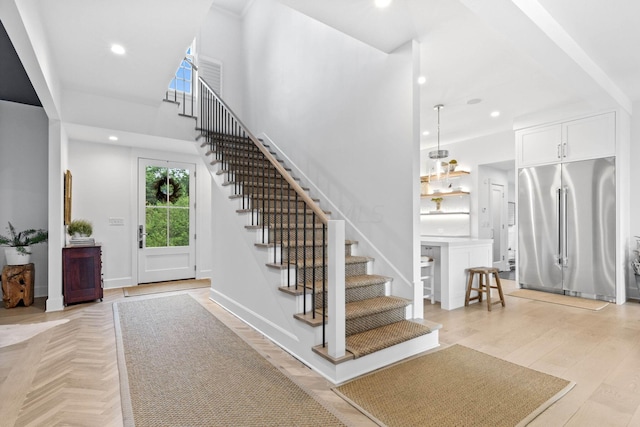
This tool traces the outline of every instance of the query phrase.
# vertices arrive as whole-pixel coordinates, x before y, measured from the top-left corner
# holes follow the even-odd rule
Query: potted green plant
[[[0,235],[0,245],[8,246],[5,250],[7,265],[21,265],[29,263],[31,253],[30,246],[35,244],[47,242],[48,238],[48,231],[41,229],[29,229],[18,232],[13,225],[9,222],[7,227],[8,235]]]
[[[457,160],[455,159],[451,159],[449,162],[449,171],[451,172],[455,171],[455,170],[457,166]]]
[[[441,202],[442,204],[443,198],[441,197],[435,197],[430,200],[436,203],[436,210],[439,211],[440,211],[441,207]]]
[[[76,238],[81,237],[88,237],[92,235],[92,223],[86,220],[82,219],[77,219],[70,222],[67,228],[67,233],[71,236]]]

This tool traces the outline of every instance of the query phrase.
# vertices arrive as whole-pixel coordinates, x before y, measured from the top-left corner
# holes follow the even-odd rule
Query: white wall
[[[511,131],[505,131],[496,134],[467,140],[451,144],[441,145],[441,148],[449,150],[449,159],[455,158],[458,162],[458,169],[470,171],[471,213],[471,237],[480,237],[479,223],[481,220],[480,213],[481,207],[479,203],[480,194],[484,191],[479,175],[479,166],[482,165],[506,161],[515,160],[515,133]],[[429,168],[428,164],[429,160],[428,154],[433,148],[421,150],[421,175],[427,175]]]
[[[72,219],[86,219],[92,222],[96,241],[102,243],[104,285],[106,289],[137,284],[137,242],[136,231],[138,223],[137,216],[138,179],[137,170],[139,157],[187,162],[196,164],[196,189],[197,193],[196,230],[198,237],[196,241],[196,253],[197,277],[209,277],[211,269],[211,210],[210,197],[211,179],[199,157],[166,152],[73,140],[69,143],[69,168],[73,176]],[[109,225],[109,217],[124,218],[124,226]]]
[[[37,228],[48,229],[48,119],[43,108],[4,101],[0,101],[0,234],[7,235],[6,227],[9,221],[20,231],[29,228]],[[34,292],[36,297],[47,295],[48,280],[47,275],[48,267],[47,244],[41,244],[33,247],[32,261],[36,268]],[[0,270],[6,264],[3,250],[0,254]]]
[[[224,100],[240,119],[244,121],[243,100],[243,87],[244,69],[242,65],[242,22],[239,17],[214,6],[210,10],[201,28],[197,38],[197,48],[198,56],[210,58],[222,63],[222,96]]]
[[[263,132],[280,147],[309,178],[396,268],[409,285],[413,276],[413,247],[415,206],[414,183],[420,177],[412,162],[419,154],[418,143],[414,142],[413,91],[413,46],[410,42],[392,54],[383,53],[272,0],[253,2],[244,19],[244,57],[246,74],[245,109],[248,118],[246,122],[255,133]],[[341,216],[332,210],[334,220]]]

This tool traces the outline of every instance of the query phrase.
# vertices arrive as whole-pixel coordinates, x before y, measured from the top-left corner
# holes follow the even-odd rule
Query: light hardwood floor
[[[438,304],[425,303],[425,318],[443,324],[440,340],[443,347],[458,343],[521,365],[576,382],[574,389],[535,420],[531,426],[640,426],[640,304],[632,302],[619,306],[611,304],[598,312],[506,296],[506,308],[495,306],[491,313],[478,304],[451,311],[441,310]],[[47,320],[70,319],[68,323],[54,327],[26,341],[0,349],[0,426],[122,426],[112,307],[112,302],[124,299],[122,290],[105,290],[104,302],[78,304],[56,313],[43,313],[44,300],[38,299],[32,307],[0,308],[0,324],[34,323]],[[273,363],[338,411],[357,426],[375,425],[332,393],[328,382],[208,299],[208,289],[186,290]],[[150,295],[130,298],[147,298],[159,295]],[[514,285],[505,281],[505,289]]]

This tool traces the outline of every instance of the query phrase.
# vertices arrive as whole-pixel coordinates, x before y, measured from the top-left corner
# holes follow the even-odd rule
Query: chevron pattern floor
[[[28,316],[28,323],[64,318],[70,321],[45,331],[24,342],[0,349],[0,412],[2,416],[2,425],[30,426],[83,425],[118,426],[122,424],[121,417],[118,372],[116,363],[115,344],[111,304],[95,304],[69,307],[65,312],[12,317],[1,319],[16,323]]]
[[[105,290],[104,302],[86,303],[69,306],[62,312],[44,313],[44,299],[36,299],[34,306],[0,309],[0,325],[33,323],[62,319],[70,319],[67,323],[56,326],[20,343],[0,348],[0,425],[4,427],[16,426],[56,426],[119,427],[123,425],[112,306],[113,302],[125,300],[122,289]],[[293,376],[298,377],[326,403],[360,426],[373,425],[364,416],[330,391],[328,383],[259,334],[209,300],[207,288],[176,292],[189,293],[227,325],[251,343],[257,351]],[[134,299],[152,298],[158,295],[127,297],[127,301]]]
[[[441,310],[438,304],[425,303],[425,317],[444,325],[440,340],[446,347],[457,343],[511,362],[576,382],[575,390],[533,421],[530,427],[601,425],[625,427],[640,425],[640,395],[635,388],[640,370],[640,304],[633,302],[618,306],[612,304],[597,312],[518,298],[508,297],[507,309],[496,314],[477,304],[454,311]],[[0,308],[0,325],[23,324],[62,319],[71,320],[20,343],[0,348],[0,423],[1,427],[24,426],[78,426],[97,427],[122,425],[112,312],[112,302],[126,300],[121,289],[105,291],[104,302],[78,304],[56,313],[44,313],[44,300],[38,299],[31,307]],[[186,291],[248,342],[259,352],[352,421],[354,426],[376,426],[332,391],[329,383],[251,328],[209,300],[207,288]],[[517,285],[503,282],[506,293]]]

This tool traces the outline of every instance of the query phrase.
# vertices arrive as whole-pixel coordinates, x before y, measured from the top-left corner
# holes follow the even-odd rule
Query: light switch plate
[[[109,225],[114,226],[124,226],[124,218],[120,217],[109,217]]]

